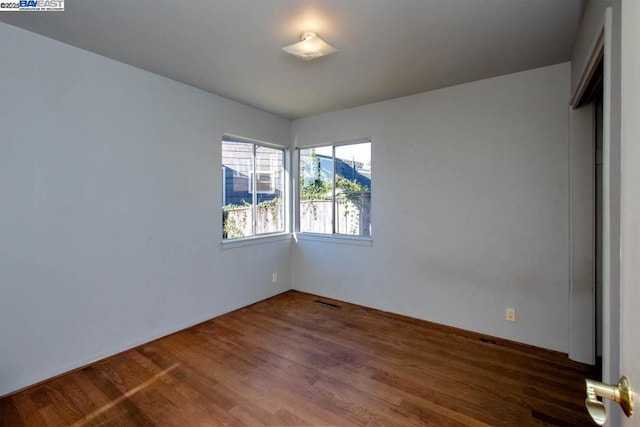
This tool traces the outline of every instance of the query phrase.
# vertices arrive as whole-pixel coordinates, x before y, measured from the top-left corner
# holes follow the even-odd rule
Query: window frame
[[[296,175],[294,180],[295,204],[295,228],[296,236],[302,240],[323,241],[327,242],[330,241],[343,244],[354,244],[360,246],[372,246],[372,241],[373,231],[370,227],[370,234],[366,236],[340,233],[336,233],[336,160],[335,155],[336,151],[336,147],[369,143],[371,144],[371,152],[373,146],[371,137],[364,137],[351,140],[336,142],[326,142],[295,147],[296,157]],[[332,155],[332,187],[331,227],[332,233],[326,233],[301,231],[301,219],[300,176],[302,170],[301,165],[301,150],[313,149],[323,147],[330,147]],[[373,157],[370,162],[373,164]]]
[[[252,144],[251,172],[249,172],[247,193],[251,196],[251,210],[252,214],[251,235],[237,238],[224,238],[224,222],[221,221],[222,230],[221,228],[222,243],[230,247],[243,246],[242,242],[258,239],[272,238],[275,236],[289,234],[288,227],[288,217],[287,213],[289,208],[288,185],[287,180],[288,172],[288,147],[281,145],[227,133],[224,133],[220,139],[221,155],[221,165],[224,171],[226,167],[222,162],[222,149],[225,139],[230,139],[234,142]],[[283,226],[281,230],[267,233],[257,233],[257,213],[258,195],[263,194],[276,194],[275,190],[272,192],[252,191],[256,186],[256,171],[257,165],[256,156],[258,147],[262,147],[277,150],[282,152],[282,160],[281,173],[282,187],[281,191],[282,209],[281,213]],[[226,174],[224,175],[221,187],[224,197],[222,205],[222,210],[226,204]],[[241,177],[239,171],[234,171],[233,177]],[[273,164],[273,160],[269,163]]]
[[[222,206],[226,206],[226,171],[227,167],[223,165],[221,167],[222,187],[222,198],[221,203],[222,201]]]

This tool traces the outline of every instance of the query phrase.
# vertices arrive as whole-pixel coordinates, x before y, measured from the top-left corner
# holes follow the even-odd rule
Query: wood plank
[[[13,400],[16,407],[19,412],[21,419],[25,425],[29,426],[38,425],[45,425],[45,422],[40,413],[38,408],[29,397],[27,394],[22,393],[15,396]],[[0,413],[2,413],[1,409]]]
[[[0,427],[5,427],[21,426],[25,425],[24,421],[21,416],[15,404],[14,400],[2,399],[0,402]]]
[[[299,292],[290,291],[192,327],[0,399],[0,425],[33,426],[62,425],[89,426],[211,425],[256,426],[260,425],[417,426],[559,425],[586,426],[591,424],[584,408],[583,377],[596,375],[592,368],[569,360],[564,354]],[[314,302],[318,299],[340,306],[336,309]]]

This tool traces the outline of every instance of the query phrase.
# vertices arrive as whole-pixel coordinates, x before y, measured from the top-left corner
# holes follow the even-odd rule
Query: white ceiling
[[[65,12],[1,13],[0,20],[235,100],[290,118],[295,118],[360,105],[569,60],[583,5],[583,0],[191,0],[65,0]],[[281,47],[297,42],[302,31],[314,31],[340,51],[335,54],[310,61],[302,61],[281,51]]]

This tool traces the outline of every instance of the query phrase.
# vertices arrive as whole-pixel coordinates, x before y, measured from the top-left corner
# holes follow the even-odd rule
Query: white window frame
[[[351,244],[361,246],[371,246],[373,232],[370,228],[370,236],[365,236],[336,233],[335,214],[336,216],[336,166],[335,157],[336,147],[361,144],[366,143],[372,143],[372,137],[351,140],[338,142],[328,142],[310,145],[306,145],[295,148],[296,154],[296,179],[294,179],[295,191],[295,199],[296,237],[305,240],[324,241],[345,244]],[[332,202],[331,233],[319,233],[304,231],[300,230],[301,223],[300,202],[300,190],[299,186],[301,170],[300,159],[300,151],[321,147],[331,147],[333,165],[332,188]]]
[[[280,145],[239,136],[225,133],[220,140],[222,144],[226,138],[253,145],[253,157],[251,161],[253,170],[249,173],[248,180],[248,192],[251,196],[251,206],[252,214],[251,235],[240,238],[222,238],[222,242],[226,243],[268,237],[280,234],[287,234],[287,212],[288,208],[287,185],[285,181],[287,162],[287,147]],[[283,222],[283,229],[275,232],[257,234],[257,198],[258,194],[274,194],[276,191],[266,192],[252,192],[253,188],[256,188],[256,179],[255,175],[256,165],[256,151],[259,146],[278,150],[282,152],[282,166],[281,170],[282,180],[282,193],[281,197],[283,206],[282,216]],[[226,203],[226,175],[224,172],[224,166],[222,166],[223,170],[223,180],[222,185],[223,199],[222,208]],[[221,230],[221,235],[224,235],[224,230]],[[273,158],[270,163],[273,164]],[[236,171],[233,175],[236,176]],[[275,182],[273,186],[275,189]]]
[[[225,166],[221,166],[222,180],[222,206],[226,206],[226,168]]]

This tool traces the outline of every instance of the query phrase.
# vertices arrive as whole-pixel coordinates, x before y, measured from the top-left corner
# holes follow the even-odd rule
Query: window
[[[238,137],[224,136],[222,140],[222,168],[223,174],[222,187],[223,201],[222,205],[223,215],[223,239],[233,239],[280,232],[284,232],[284,149],[264,143],[247,140]]]
[[[300,232],[365,236],[371,236],[371,140],[361,140],[352,142],[300,149],[299,154],[299,202]]]

